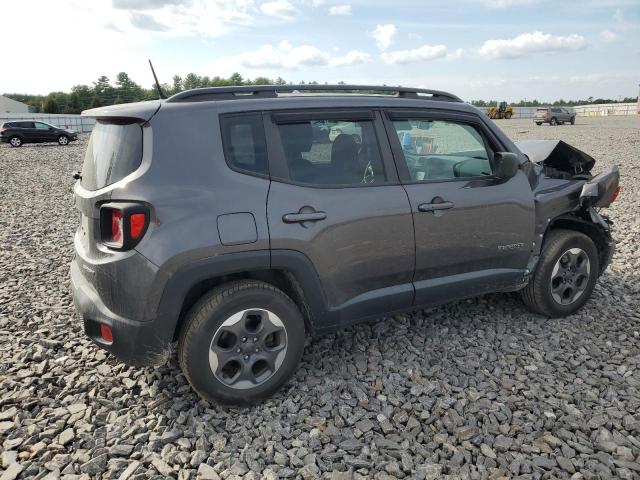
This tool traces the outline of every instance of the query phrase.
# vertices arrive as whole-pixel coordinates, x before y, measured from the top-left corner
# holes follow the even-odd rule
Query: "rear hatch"
[[[96,123],[93,129],[88,143],[80,178],[74,187],[75,206],[80,212],[80,224],[75,239],[76,249],[82,258],[95,260],[112,255],[111,251],[101,247],[100,206],[111,199],[112,190],[122,184],[125,179],[141,167],[144,154],[143,150],[145,131],[150,136],[149,121],[160,107],[160,102],[152,101],[86,110],[82,115],[96,118]]]
[[[540,108],[536,110],[534,117],[537,118],[545,118],[547,117],[549,113],[549,109],[543,108],[545,109]]]

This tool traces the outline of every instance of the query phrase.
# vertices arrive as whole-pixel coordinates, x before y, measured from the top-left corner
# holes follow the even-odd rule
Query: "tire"
[[[571,125],[575,125],[575,117],[571,117],[570,123]]]
[[[535,122],[537,126],[541,126],[542,124],[542,122]]]
[[[550,232],[545,239],[537,268],[526,287],[521,292],[523,302],[533,311],[552,318],[564,317],[573,314],[584,305],[592,294],[599,272],[599,259],[596,246],[590,238],[578,231],[559,229]],[[574,272],[567,271],[563,273],[567,267],[563,265],[565,259],[569,259],[567,265],[569,269],[576,267]]]
[[[550,124],[552,126],[557,126],[558,124],[557,120],[554,116],[552,119],[551,117]]]
[[[291,377],[298,365],[302,355],[306,338],[304,320],[300,311],[291,299],[280,290],[267,283],[251,280],[242,280],[225,284],[204,295],[189,311],[180,335],[178,349],[179,363],[188,381],[200,396],[209,401],[229,405],[249,405],[271,396]]]
[[[17,148],[23,145],[23,141],[20,137],[16,136],[14,136],[10,138],[8,143],[13,147]]]
[[[512,114],[511,112],[507,112],[504,114],[504,118],[506,119],[510,119],[512,118]]]
[[[57,139],[58,144],[61,145],[65,146],[69,144],[69,137],[65,135],[59,135]]]

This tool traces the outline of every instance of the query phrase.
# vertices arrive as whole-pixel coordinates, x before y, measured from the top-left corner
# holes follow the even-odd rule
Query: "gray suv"
[[[534,116],[534,121],[539,127],[543,123],[548,123],[552,126],[561,125],[565,123],[575,124],[575,120],[576,114],[566,108],[556,107],[545,107],[543,108],[538,108]]]
[[[180,365],[194,389],[205,399],[228,404],[249,404],[271,395],[291,376],[301,359],[306,339],[368,319],[493,292],[520,291],[527,307],[548,317],[571,315],[586,302],[614,250],[608,219],[597,212],[610,204],[618,193],[618,172],[615,166],[595,177],[589,174],[594,159],[562,142],[528,142],[518,147],[479,110],[444,92],[394,87],[284,86],[200,88],[180,93],[168,99],[94,109],[83,113],[97,119],[73,196],[81,219],[74,239],[75,255],[71,268],[74,301],[89,338],[127,363],[150,366],[167,361],[171,343],[176,341]]]

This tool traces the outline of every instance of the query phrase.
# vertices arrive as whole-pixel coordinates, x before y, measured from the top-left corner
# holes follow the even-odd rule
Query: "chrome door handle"
[[[438,210],[442,210],[449,209],[454,207],[454,203],[446,201],[447,202],[435,203],[425,203],[417,205],[420,212],[430,212]]]
[[[290,213],[283,215],[282,219],[286,223],[298,223],[310,221],[320,221],[326,219],[327,216],[325,212],[317,211],[318,212],[298,213]]]

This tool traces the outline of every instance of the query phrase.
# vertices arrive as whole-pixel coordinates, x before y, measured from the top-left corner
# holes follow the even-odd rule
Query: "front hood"
[[[584,152],[560,140],[527,140],[514,143],[531,161],[550,168],[568,173],[572,175],[590,172],[596,162],[593,158]]]

